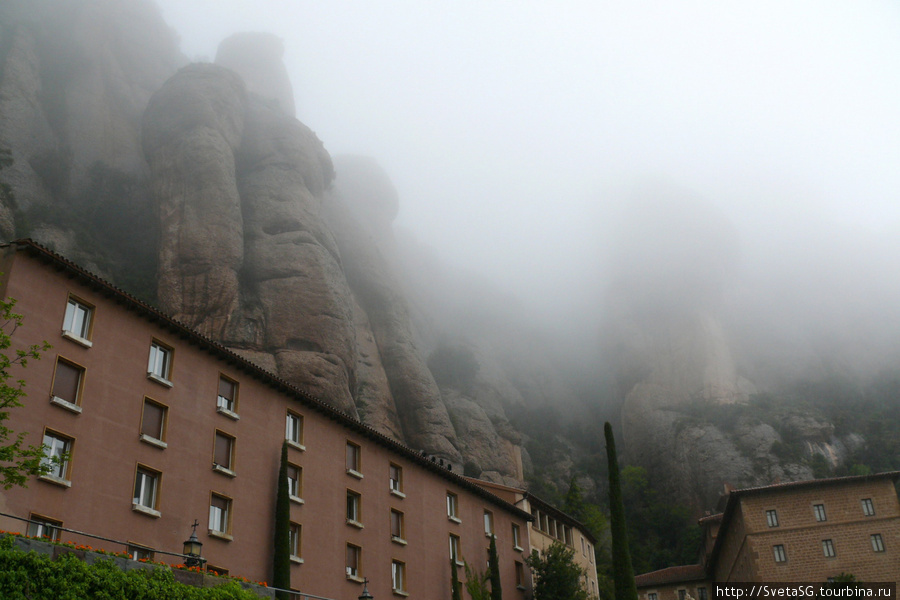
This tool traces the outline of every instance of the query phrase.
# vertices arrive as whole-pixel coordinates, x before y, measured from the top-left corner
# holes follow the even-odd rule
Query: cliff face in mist
[[[0,7],[2,74],[0,81],[0,147],[12,149],[14,166],[2,175],[12,187],[18,204],[0,208],[0,230],[5,238],[29,235],[135,293],[154,301],[167,313],[383,433],[450,462],[460,472],[513,483],[523,480],[520,440],[504,410],[522,399],[490,354],[482,351],[474,364],[474,386],[437,381],[427,361],[444,329],[426,309],[413,304],[391,225],[400,203],[387,175],[370,158],[346,157],[333,161],[316,134],[294,117],[293,92],[281,59],[281,40],[266,34],[236,34],[222,43],[214,64],[186,64],[154,4],[140,0],[84,0],[59,7],[54,2],[10,2]]]

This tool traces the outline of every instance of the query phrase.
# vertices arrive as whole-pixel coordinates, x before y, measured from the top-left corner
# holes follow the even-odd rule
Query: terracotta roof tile
[[[642,588],[658,585],[682,582],[696,581],[706,579],[706,573],[703,565],[697,564],[671,567],[648,573],[636,576],[635,581],[637,587]]]

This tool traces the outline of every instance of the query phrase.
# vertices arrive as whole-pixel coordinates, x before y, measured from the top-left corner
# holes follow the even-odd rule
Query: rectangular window
[[[648,600],[658,600],[658,594],[654,592],[650,592],[649,594],[648,592]]]
[[[346,510],[346,519],[348,524],[357,525],[357,526],[361,524],[361,498],[360,494],[350,490],[347,491]]]
[[[346,575],[351,578],[358,579],[360,578],[361,568],[361,548],[351,544],[347,544],[346,559]]]
[[[585,540],[582,535],[581,540],[582,552],[583,556],[587,556]]]
[[[458,521],[458,499],[457,495],[451,492],[447,492],[447,512],[448,518]]]
[[[91,315],[92,317],[93,308],[71,297],[68,301],[64,320],[63,333],[71,337],[77,338],[77,341],[88,341],[90,338]]]
[[[128,544],[127,551],[131,556],[132,560],[138,561],[142,560],[147,561],[152,561],[154,558],[154,552],[148,548],[131,544]]]
[[[864,516],[875,516],[875,511],[872,499],[868,498],[866,499],[862,499],[861,502],[862,509]]]
[[[26,534],[31,537],[43,538],[54,541],[59,541],[61,532],[62,522],[32,514],[26,530]]]
[[[360,451],[360,446],[351,442],[347,442],[346,447],[346,469],[347,473],[357,476],[361,476]]]
[[[297,523],[291,522],[290,525],[289,535],[290,551],[290,557],[293,559],[301,559],[302,556],[301,551],[301,525]]]
[[[44,433],[43,441],[44,457],[41,462],[42,469],[47,470],[46,476],[52,479],[63,481],[69,481],[69,470],[73,444],[73,440],[56,432],[48,430]]]
[[[294,445],[302,448],[303,442],[303,416],[288,411],[286,419],[285,439],[290,443]]]
[[[459,542],[460,540],[458,536],[451,534],[449,535],[449,539],[450,559],[459,564],[463,564],[460,558],[459,547]]]
[[[824,504],[817,504],[813,506],[815,518],[817,522],[823,522],[827,520],[825,510]]]
[[[169,384],[173,350],[153,340],[151,344],[148,366],[148,377]]]
[[[393,541],[404,541],[404,516],[402,512],[392,509],[390,510],[391,523],[391,537]]]
[[[141,426],[141,431],[142,439],[148,438],[160,442],[164,442],[165,438],[165,430],[167,410],[165,406],[155,402],[148,398],[144,398]]]
[[[229,435],[217,430],[215,434],[213,466],[217,471],[225,471],[230,472],[227,474],[233,474],[234,470],[234,458],[235,438]]]
[[[392,564],[392,592],[404,593],[406,588],[405,579],[405,563],[393,559]]]
[[[550,519],[549,524],[549,535],[552,537],[556,538],[557,536],[557,523],[555,519]]]
[[[389,469],[389,484],[391,493],[402,496],[402,468],[399,466],[394,464],[390,464]]]
[[[232,499],[216,494],[211,495],[209,518],[209,532],[224,535],[229,535],[231,524]]]
[[[878,552],[884,552],[885,548],[881,534],[871,534],[870,538],[873,550],[873,551]]]
[[[516,587],[522,589],[525,585],[525,577],[524,564],[518,561],[515,561],[515,567]]]
[[[520,545],[520,528],[518,524],[512,523],[511,528],[512,526],[512,538],[513,546],[514,550],[521,551],[522,549]]]
[[[827,539],[822,541],[823,553],[825,557],[835,557],[835,551],[832,539]]]
[[[484,513],[484,527],[485,535],[489,537],[493,536],[494,532],[493,520],[493,516],[492,512],[485,510]]]
[[[685,600],[686,596],[686,590],[680,588],[677,592],[678,596],[678,600]]]
[[[59,404],[66,408],[74,409],[80,413],[82,381],[85,369],[58,357],[56,365],[51,394],[52,400],[55,404]]]
[[[697,590],[697,600],[708,600],[707,588],[703,587],[698,587]]]
[[[774,558],[776,563],[786,562],[786,557],[785,550],[783,545],[774,545],[773,550]]]
[[[158,493],[161,476],[159,472],[149,469],[145,467],[139,466],[136,473],[133,498],[133,508],[138,509],[147,509],[140,512],[158,511]]]
[[[778,527],[779,525],[777,514],[776,510],[772,509],[766,511],[766,515],[767,523],[769,527]]]
[[[594,551],[592,545],[588,542],[587,546],[589,562],[593,564],[594,558]]]
[[[236,414],[237,410],[237,398],[238,384],[234,381],[220,375],[217,402],[217,408],[220,412],[224,411],[228,413]]]
[[[287,468],[287,478],[289,493],[290,497],[295,500],[302,500],[302,468],[296,465],[288,463]]]

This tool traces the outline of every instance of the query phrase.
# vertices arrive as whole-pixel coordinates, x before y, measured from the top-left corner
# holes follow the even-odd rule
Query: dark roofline
[[[278,392],[286,395],[331,419],[451,482],[528,521],[533,520],[529,513],[505,501],[461,476],[429,460],[413,449],[379,432],[331,406],[314,396],[242,357],[233,351],[192,329],[183,323],[88,271],[80,266],[30,239],[19,239],[12,242],[0,244],[0,248],[10,248],[17,252],[26,251],[32,256],[75,278],[135,312],[140,316],[169,330],[188,342],[205,350],[214,356],[227,362],[259,380]]]
[[[637,587],[643,588],[676,583],[700,581],[707,579],[707,572],[700,563],[695,565],[685,565],[670,567],[639,575],[635,577],[635,583]]]
[[[725,508],[722,514],[722,522],[707,564],[707,572],[713,572],[722,546],[728,534],[728,527],[738,506],[741,497],[758,495],[768,493],[776,493],[804,488],[825,487],[850,483],[863,483],[875,480],[892,480],[896,483],[900,476],[900,471],[889,471],[875,474],[818,479],[790,482],[733,490],[728,494]]]

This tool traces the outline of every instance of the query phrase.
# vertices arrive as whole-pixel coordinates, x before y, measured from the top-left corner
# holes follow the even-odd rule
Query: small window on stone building
[[[835,557],[835,551],[833,542],[830,538],[822,541],[823,553],[825,557]]]
[[[827,520],[826,515],[824,504],[815,504],[813,507],[815,518],[817,522],[823,522]]]
[[[767,510],[766,513],[767,523],[769,527],[778,527],[779,525],[778,518],[776,510],[772,509],[773,510]]]
[[[862,509],[864,516],[875,516],[875,511],[872,499],[868,498],[866,499],[862,499],[861,502]]]
[[[778,563],[786,562],[786,556],[785,549],[783,545],[773,545],[773,551],[775,562]]]
[[[885,548],[881,534],[871,534],[870,538],[873,550],[873,551],[878,552],[884,552]]]

